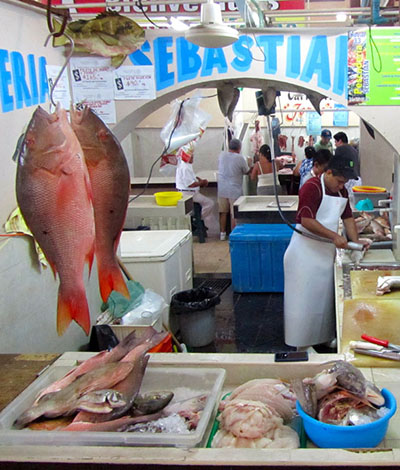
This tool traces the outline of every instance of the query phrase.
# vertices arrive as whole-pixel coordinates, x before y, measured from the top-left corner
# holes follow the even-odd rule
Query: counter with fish
[[[0,414],[0,462],[36,462],[46,469],[55,464],[168,465],[187,467],[244,466],[279,466],[339,465],[352,467],[400,464],[399,418],[395,413],[395,399],[390,401],[387,394],[399,398],[400,384],[397,373],[391,369],[369,368],[357,369],[343,360],[341,355],[311,355],[307,363],[276,363],[272,354],[204,354],[162,353],[145,355],[152,340],[156,341],[155,333],[149,329],[147,340],[137,340],[133,335],[112,350],[98,353],[70,352],[64,354]],[[388,420],[388,429],[378,446],[368,451],[318,448],[302,431],[296,409],[296,397],[307,412],[321,419],[321,425],[348,428],[346,420],[356,420],[357,427],[362,427],[365,420]],[[341,447],[351,447],[351,441]],[[216,420],[217,407],[220,413]]]

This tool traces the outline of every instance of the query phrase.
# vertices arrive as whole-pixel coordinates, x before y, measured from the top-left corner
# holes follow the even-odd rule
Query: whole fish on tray
[[[130,188],[130,180],[129,169],[122,149],[118,141],[111,131],[97,115],[87,106],[82,111],[71,109],[71,125],[77,136],[82,147],[89,173],[92,189],[95,220],[96,240],[96,256],[101,296],[105,303],[113,290],[117,291],[129,298],[129,293],[117,260],[116,254],[127,210]]]
[[[74,52],[87,52],[106,57],[112,57],[111,62],[114,67],[119,67],[128,55],[137,50],[143,43],[145,39],[145,34],[144,29],[131,19],[109,10],[98,15],[94,19],[86,20],[79,20],[71,22],[67,25],[65,31],[74,41]],[[53,46],[56,47],[70,44],[67,36],[63,36],[53,38]],[[54,19],[53,24],[56,32],[61,31],[61,23]]]
[[[63,334],[73,319],[89,334],[90,326],[89,310],[83,280],[83,272],[85,261],[91,267],[94,254],[94,218],[90,183],[81,147],[75,134],[70,127],[65,110],[58,108],[55,113],[49,114],[39,106],[34,113],[26,131],[18,158],[16,182],[16,192],[17,200],[26,223],[42,249],[55,275],[58,273],[60,283],[58,296],[57,319],[57,331],[59,335]]]

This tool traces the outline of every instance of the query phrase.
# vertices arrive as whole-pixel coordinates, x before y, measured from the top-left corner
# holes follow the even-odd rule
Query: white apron
[[[335,337],[334,270],[333,266],[336,250],[335,244],[317,241],[294,232],[284,257],[284,273],[285,277],[284,292],[284,319],[285,343],[292,346],[301,347],[314,345],[326,342]],[[324,175],[321,175],[321,181],[323,197],[315,219],[326,227],[335,232],[338,230],[339,219],[347,205],[347,198],[330,196],[325,193]],[[307,232],[301,224],[297,224],[297,228]]]

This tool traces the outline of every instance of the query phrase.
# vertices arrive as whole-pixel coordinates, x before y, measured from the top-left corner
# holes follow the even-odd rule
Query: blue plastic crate
[[[232,273],[232,284],[234,292],[284,292],[284,279],[283,258],[293,232],[291,228],[285,224],[245,224],[236,226],[229,238]]]

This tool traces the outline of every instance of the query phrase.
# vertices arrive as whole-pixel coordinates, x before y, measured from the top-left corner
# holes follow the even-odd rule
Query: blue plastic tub
[[[236,226],[229,238],[232,274],[232,287],[235,292],[284,292],[284,281],[283,258],[292,234],[292,229],[285,224],[245,224]]]
[[[387,414],[378,420],[368,424],[353,426],[341,426],[324,423],[317,420],[305,413],[298,401],[296,403],[297,410],[303,421],[304,428],[310,440],[320,448],[372,448],[377,446],[384,438],[386,434],[390,419],[394,414],[397,408],[396,401],[391,392],[386,389],[382,389],[382,393],[385,399],[385,406],[390,410]]]

